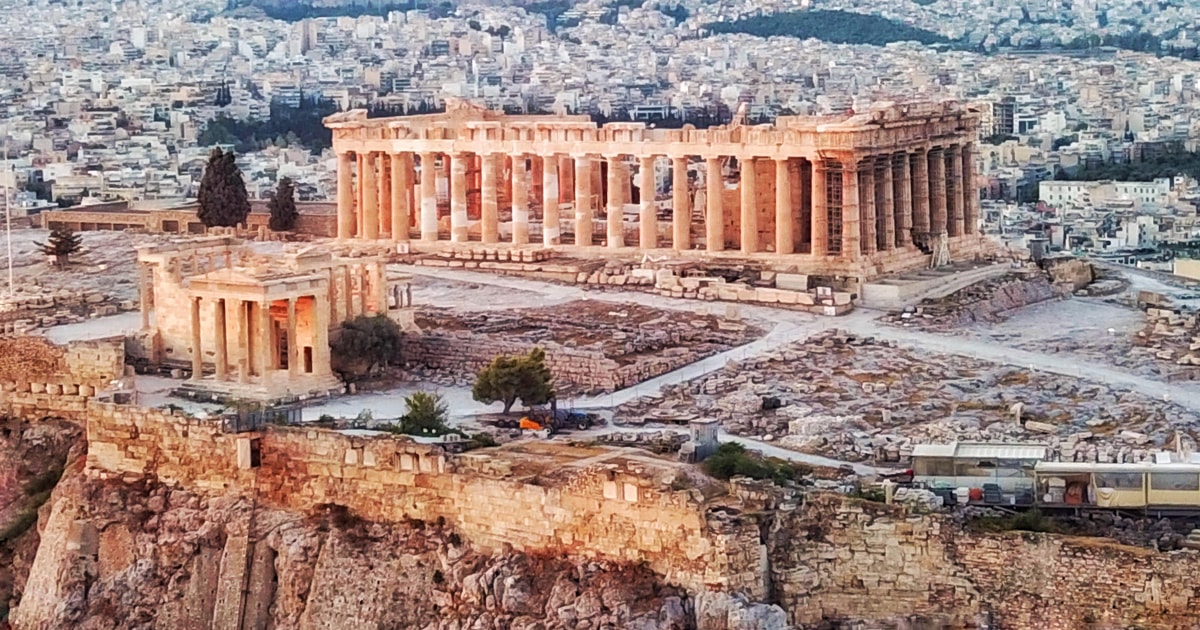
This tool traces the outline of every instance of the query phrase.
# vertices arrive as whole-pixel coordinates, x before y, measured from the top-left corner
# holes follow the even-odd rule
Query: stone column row
[[[269,370],[278,369],[277,344],[269,301],[257,301],[212,299],[207,301],[211,312],[214,350],[213,371],[215,380],[247,382],[252,374],[262,378]],[[203,376],[204,356],[202,313],[202,298],[193,295],[191,303],[192,378],[198,380]],[[299,347],[296,331],[296,298],[288,298],[287,303],[288,320],[287,325],[288,363],[289,375],[299,375]],[[314,328],[314,345],[315,361],[328,351],[328,309],[315,308],[316,324]],[[237,337],[232,354],[227,334],[230,330],[236,331]],[[232,308],[237,326],[230,327],[227,322],[228,312]],[[325,320],[324,326],[319,325],[321,319]]]

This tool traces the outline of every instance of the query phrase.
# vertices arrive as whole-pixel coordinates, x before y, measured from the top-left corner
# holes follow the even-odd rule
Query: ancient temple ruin
[[[215,237],[139,248],[142,326],[140,350],[151,365],[191,371],[190,388],[242,398],[271,400],[341,390],[330,366],[330,330],[359,315],[384,314],[399,320],[404,309],[412,304],[406,277],[388,275],[382,257],[340,258],[314,248],[264,253],[231,237]]]
[[[705,129],[655,129],[643,123],[612,123],[599,127],[586,116],[507,115],[455,102],[442,114],[370,119],[362,109],[327,117],[338,159],[338,238],[412,240],[413,248],[448,243],[523,246],[532,242],[589,257],[672,249],[675,255],[717,259],[749,259],[806,273],[866,277],[929,265],[930,254],[946,242],[952,259],[971,255],[981,247],[974,159],[977,113],[950,103],[882,106],[863,114],[819,117],[781,117],[772,125],[733,124]]]

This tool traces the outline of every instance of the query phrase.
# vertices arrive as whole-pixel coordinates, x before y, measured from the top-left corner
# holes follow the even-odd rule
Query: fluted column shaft
[[[639,157],[639,246],[643,249],[652,249],[657,247],[658,233],[656,205],[656,192],[655,156]]]
[[[420,224],[421,241],[438,241],[437,197],[436,180],[437,176],[434,153],[421,153],[420,158],[420,165],[421,169],[420,178],[421,209]]]
[[[882,158],[877,164],[882,164],[880,171],[882,181],[876,183],[880,188],[880,199],[881,207],[877,207],[877,212],[881,213],[883,218],[883,241],[884,249],[891,250],[896,247],[896,225],[893,169],[891,155]]]
[[[451,166],[451,197],[450,201],[451,219],[451,242],[462,243],[468,241],[467,184],[467,166],[471,156],[464,154],[454,154],[450,156]]]
[[[512,243],[516,245],[523,245],[529,243],[529,206],[528,202],[529,188],[529,182],[526,155],[516,155],[511,157],[511,191]]]
[[[216,337],[215,344],[215,372],[216,380],[221,381],[227,380],[228,359],[227,346],[226,304],[223,299],[213,300],[213,326]]]
[[[949,219],[949,235],[954,236],[959,236],[965,233],[965,217],[963,175],[963,163],[960,145],[953,145],[947,149],[950,166],[950,175],[948,187],[952,198],[948,199],[948,204],[952,210]]]
[[[842,221],[842,238],[840,256],[846,260],[855,260],[861,257],[862,252],[860,204],[859,173],[856,158],[852,157],[843,161],[842,181],[842,203],[841,207]]]
[[[964,234],[975,234],[979,228],[979,192],[976,187],[975,172],[975,143],[968,143],[963,146],[961,158],[963,179]]]
[[[672,161],[672,248],[676,250],[685,250],[690,249],[690,226],[692,216],[687,173],[688,161],[686,157],[674,157]]]
[[[491,154],[480,155],[481,164],[481,240],[485,243],[497,243],[499,239],[499,212],[497,160],[499,156]]]
[[[900,248],[912,244],[913,220],[912,186],[910,161],[907,153],[902,153],[893,158],[893,170],[899,172],[894,181],[895,195],[895,203],[898,210],[897,221],[898,225],[896,243]]]
[[[927,243],[931,232],[931,218],[928,161],[928,151],[917,151],[912,160],[912,174],[913,234],[914,240]]]
[[[706,161],[706,216],[705,220],[706,250],[710,252],[723,251],[724,247],[723,201],[722,197],[724,186],[722,176],[722,166],[720,158],[708,157]]]
[[[199,296],[190,298],[191,306],[191,331],[192,353],[192,380],[198,380],[202,377],[203,371],[202,325],[201,320],[201,309]]]
[[[943,152],[939,149],[932,149],[929,154],[928,162],[929,166],[928,180],[930,193],[930,230],[932,235],[936,236],[947,231],[948,223],[946,198],[947,200],[947,182]]]
[[[859,199],[861,220],[860,224],[862,237],[861,246],[863,254],[871,254],[877,251],[878,240],[875,204],[875,189],[874,164],[872,158],[867,158],[864,162],[855,166],[860,168],[858,180],[860,184]]]
[[[743,157],[741,161],[740,184],[740,246],[742,253],[753,253],[758,251],[758,221],[756,169],[756,160],[752,157]]]
[[[378,165],[378,153],[371,152],[367,154],[362,163],[363,169],[361,175],[363,191],[361,196],[363,200],[362,237],[368,239],[377,239],[379,235],[379,194],[377,173]]]
[[[811,254],[815,256],[827,256],[829,251],[829,212],[827,194],[827,166],[822,159],[812,161],[811,192]]]
[[[394,186],[392,175],[391,155],[379,152],[377,161],[379,170],[378,181],[379,212],[378,235],[391,234],[392,226],[392,190]]]
[[[410,154],[396,154],[391,156],[391,233],[394,241],[407,241],[409,237],[410,214],[409,199],[409,193],[412,187],[411,177],[412,169]]]
[[[543,245],[548,246],[559,244],[561,235],[559,175],[558,168],[558,155],[548,155],[541,158],[543,166]]]
[[[338,238],[344,240],[354,237],[355,215],[353,181],[353,175],[354,155],[349,152],[338,153],[337,178],[337,220]]]
[[[780,254],[790,254],[794,252],[794,229],[791,173],[789,160],[785,158],[775,160],[775,253]]]
[[[593,159],[589,156],[575,156],[574,160],[575,170],[574,174],[575,192],[574,200],[575,210],[575,244],[579,246],[591,246],[593,242],[593,209],[592,205],[593,187]]]
[[[606,211],[606,227],[607,247],[612,248],[624,247],[623,211],[623,190],[622,174],[623,170],[620,155],[607,158],[606,186],[607,190]]]

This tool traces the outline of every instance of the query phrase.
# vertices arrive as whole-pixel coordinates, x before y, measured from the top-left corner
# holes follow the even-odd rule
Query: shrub
[[[399,351],[401,340],[400,328],[383,313],[372,316],[364,315],[343,323],[331,336],[330,346],[332,367],[345,381],[350,382],[363,378],[378,366],[386,367]]]
[[[534,348],[527,356],[497,356],[490,365],[478,374],[472,393],[476,401],[487,404],[499,401],[503,403],[503,412],[507,415],[518,398],[528,407],[547,403],[553,398],[552,375],[545,363],[545,352],[540,348]]]
[[[715,478],[726,480],[736,476],[743,476],[758,480],[768,479],[780,484],[798,481],[811,470],[807,467],[776,458],[762,458],[748,453],[743,445],[735,442],[727,442],[720,445],[715,453],[703,462],[704,468],[709,475]]]

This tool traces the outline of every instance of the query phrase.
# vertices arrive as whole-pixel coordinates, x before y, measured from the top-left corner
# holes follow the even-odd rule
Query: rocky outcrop
[[[39,543],[39,536],[36,526],[39,510],[45,502],[68,461],[77,461],[81,458],[82,430],[74,424],[52,420],[30,423],[6,419],[0,422],[0,628],[4,627],[5,614],[22,592]]]
[[[130,628],[196,629],[205,628],[404,628],[442,630],[473,628],[635,628],[641,630],[682,630],[693,626],[694,601],[644,568],[512,552],[482,554],[443,524],[414,521],[397,524],[366,523],[344,509],[330,505],[314,516],[256,506],[250,499],[231,495],[207,498],[145,482],[102,481],[77,474],[65,480],[56,491],[42,525],[43,541],[22,599],[11,615],[16,630]]]

